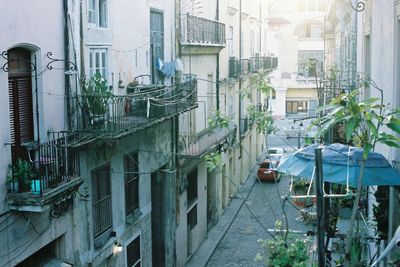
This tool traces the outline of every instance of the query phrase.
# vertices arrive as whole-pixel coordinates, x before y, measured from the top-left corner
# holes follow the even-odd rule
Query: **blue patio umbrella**
[[[323,177],[324,181],[339,184],[347,184],[347,180],[351,187],[356,187],[360,169],[363,153],[363,149],[341,144],[333,144],[322,147]],[[400,185],[400,173],[395,169],[391,165],[385,157],[379,153],[375,152],[370,152],[366,162],[363,178],[362,182],[363,186],[378,185],[387,185],[389,186]],[[313,177],[315,161],[315,155],[314,150],[320,146],[319,144],[314,144],[303,148],[293,153],[283,156],[277,170],[281,172],[301,178],[310,179]]]

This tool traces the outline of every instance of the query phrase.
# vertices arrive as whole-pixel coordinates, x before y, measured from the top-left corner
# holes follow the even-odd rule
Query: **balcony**
[[[262,70],[271,71],[277,68],[278,64],[278,57],[259,57],[257,56],[252,58],[239,60],[234,57],[230,57],[229,62],[229,74],[228,74],[230,78],[237,78],[241,75],[245,75],[249,73],[253,73]]]
[[[221,145],[226,141],[228,145],[232,145],[236,135],[236,131],[237,127],[232,122],[228,128],[207,129],[195,135],[185,134],[181,134],[179,137],[179,149],[180,153],[183,157],[194,158],[198,158],[203,156],[212,150],[217,148]]]
[[[100,136],[107,138],[119,138],[133,133],[197,107],[197,80],[191,79],[188,81],[170,86],[159,86],[155,85],[137,86],[130,89],[130,94],[119,96],[82,95],[74,98],[74,102],[77,107],[77,111],[74,117],[76,138],[74,146],[79,146],[90,142]],[[90,107],[103,105],[103,113],[94,112]]]
[[[41,144],[33,143],[27,144],[20,148],[26,152],[26,157],[17,161],[13,166],[11,181],[8,182],[8,191],[6,199],[10,210],[37,212],[42,212],[50,208],[56,213],[62,212],[60,207],[72,208],[75,192],[83,181],[79,173],[79,159],[77,151],[69,146],[69,137],[64,133],[59,132],[57,133],[50,133],[49,140]]]
[[[187,14],[182,16],[181,23],[181,37],[180,35],[181,53],[184,54],[217,54],[225,45],[226,40],[225,35],[225,24],[218,21],[208,19]]]
[[[267,70],[273,70],[277,68],[278,66],[278,58],[276,57],[266,56],[268,57],[263,57],[263,68]]]

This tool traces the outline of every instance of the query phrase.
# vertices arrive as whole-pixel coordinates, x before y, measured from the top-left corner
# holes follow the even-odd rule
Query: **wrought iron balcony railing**
[[[225,24],[217,21],[195,16],[189,15],[184,15],[182,19],[181,44],[197,45],[215,45],[224,46],[226,41],[225,38]]]
[[[106,231],[112,227],[112,213],[111,198],[111,194],[107,194],[109,195],[106,195],[102,198],[94,201],[93,206],[93,218],[94,236],[95,238],[99,236]]]
[[[272,70],[278,67],[278,58],[274,57],[261,57],[255,56],[257,57],[252,57],[248,59],[242,59],[241,61],[237,59],[234,57],[230,57],[229,62],[229,77],[232,78],[237,78],[241,75],[247,74],[249,73],[256,72],[262,69],[267,70]]]
[[[197,134],[191,135],[187,133],[180,134],[179,139],[179,150],[181,155],[188,157],[200,157],[204,155],[210,151],[226,141],[231,145],[236,135],[236,131],[237,127],[232,122],[228,128],[223,128],[207,129],[204,131]]]
[[[45,206],[51,198],[53,199],[62,194],[64,199],[67,195],[76,189],[81,182],[79,167],[79,156],[77,151],[69,146],[70,138],[65,132],[51,132],[48,141],[38,144],[34,142],[20,146],[21,158],[19,158],[12,165],[10,176],[8,183],[8,192],[7,199],[10,209],[30,211],[43,211]]]
[[[81,95],[73,99],[78,111],[75,114],[75,132],[80,133],[92,133],[110,135],[113,137],[119,137],[139,130],[161,120],[166,119],[196,107],[197,103],[197,82],[194,78],[188,81],[170,86],[144,86],[135,88],[131,94],[119,96]]]

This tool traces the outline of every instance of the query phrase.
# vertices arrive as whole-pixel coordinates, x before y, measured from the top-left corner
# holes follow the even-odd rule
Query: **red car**
[[[271,159],[266,159],[261,163],[259,168],[257,172],[257,177],[262,181],[275,182],[275,178],[277,182],[279,182],[279,178],[278,173],[276,170],[277,165],[278,167],[279,162],[273,161],[269,160]]]

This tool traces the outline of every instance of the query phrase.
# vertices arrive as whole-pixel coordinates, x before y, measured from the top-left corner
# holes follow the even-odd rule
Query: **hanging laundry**
[[[184,71],[184,67],[182,62],[178,57],[175,61],[175,70],[180,73],[182,73]]]
[[[175,62],[173,61],[171,62],[163,62],[163,67],[161,71],[166,77],[170,77],[175,75]]]
[[[159,57],[156,61],[156,68],[158,71],[162,71],[164,63],[163,62]]]

